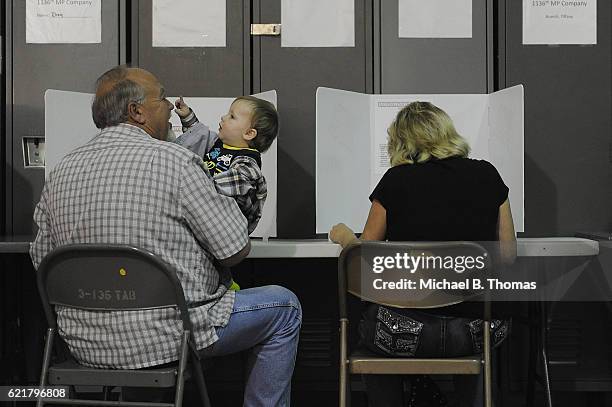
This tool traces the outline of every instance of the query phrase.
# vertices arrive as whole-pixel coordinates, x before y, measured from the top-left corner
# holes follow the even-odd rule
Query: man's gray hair
[[[102,74],[96,82],[96,93],[92,105],[92,114],[93,120],[97,128],[102,129],[120,124],[127,121],[128,117],[128,107],[131,102],[144,103],[145,97],[145,89],[140,85],[132,80],[127,79],[128,71],[128,67],[124,66],[118,66]],[[104,93],[99,94],[100,87],[106,87]]]

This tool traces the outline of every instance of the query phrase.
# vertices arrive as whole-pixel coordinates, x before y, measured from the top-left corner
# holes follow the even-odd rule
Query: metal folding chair
[[[107,400],[63,399],[38,399],[37,407],[47,404],[114,406],[119,405],[134,406],[178,407],[182,405],[185,379],[193,376],[198,386],[202,404],[206,407],[210,406],[202,369],[197,351],[194,345],[192,328],[182,288],[173,268],[151,252],[134,247],[122,245],[77,244],[59,247],[48,254],[40,264],[37,275],[39,292],[49,326],[46,339],[40,385],[87,386],[103,386],[106,399],[114,387],[176,388],[174,403],[113,401]],[[72,361],[51,364],[51,360],[57,328],[54,305],[96,311],[123,311],[175,307],[179,312],[182,323],[182,335],[178,363],[150,369],[101,369],[86,367]]]
[[[338,264],[340,336],[340,381],[339,404],[342,407],[349,405],[350,389],[349,374],[479,374],[484,364],[484,394],[486,407],[492,407],[491,382],[491,338],[489,329],[483,329],[483,355],[458,358],[400,358],[384,357],[367,352],[349,354],[348,345],[348,331],[347,292],[365,301],[400,308],[435,308],[458,303],[477,294],[471,291],[458,296],[437,290],[426,291],[420,290],[417,299],[400,289],[394,294],[386,290],[373,290],[363,286],[362,271],[372,272],[373,256],[393,256],[397,253],[408,253],[417,256],[423,253],[435,256],[452,256],[469,254],[482,255],[486,259],[485,268],[479,271],[483,273],[490,267],[490,257],[485,249],[476,243],[466,242],[385,242],[363,241],[357,244],[346,247],[341,253]],[[484,300],[483,310],[485,327],[490,326],[490,303]],[[417,278],[431,278],[431,268],[425,275],[423,270],[417,270],[411,275]]]

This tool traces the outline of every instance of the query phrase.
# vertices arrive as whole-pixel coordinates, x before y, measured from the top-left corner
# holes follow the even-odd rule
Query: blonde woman
[[[455,241],[460,240],[509,242],[501,253],[505,260],[512,260],[515,255],[515,235],[508,197],[508,189],[494,166],[487,161],[468,158],[470,148],[465,140],[456,130],[451,119],[443,110],[428,102],[413,102],[401,109],[388,130],[388,149],[391,166],[370,196],[371,207],[361,240],[417,241]],[[423,357],[450,357],[474,354],[481,349],[482,333],[482,304],[463,303],[424,311],[391,308],[370,304],[359,327],[363,343],[374,352],[390,356],[400,353],[404,356]],[[364,375],[371,406],[401,406],[407,404],[403,398],[402,377]],[[381,347],[377,337],[388,335],[383,324],[376,323],[381,317],[381,313],[412,322],[422,327],[418,335],[403,339],[412,343],[409,351]],[[482,406],[480,382],[477,378],[457,378],[455,387],[459,394],[461,406]],[[330,230],[330,239],[344,247],[358,238],[345,224],[337,224]],[[429,384],[429,394],[412,393],[412,405],[433,405],[442,398]],[[508,326],[505,321],[494,320],[494,339],[499,343],[507,336]],[[413,380],[413,389],[417,387],[428,379]]]

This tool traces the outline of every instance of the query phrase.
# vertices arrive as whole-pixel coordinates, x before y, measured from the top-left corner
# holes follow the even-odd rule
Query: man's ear
[[[146,123],[146,116],[143,108],[141,104],[135,102],[131,102],[128,106],[128,118],[129,120],[142,125]]]
[[[257,135],[257,130],[253,128],[251,128],[243,135],[243,139],[247,141],[253,140]]]

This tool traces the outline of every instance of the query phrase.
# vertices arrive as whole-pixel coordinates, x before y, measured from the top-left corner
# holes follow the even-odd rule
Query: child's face
[[[221,117],[221,120],[219,124],[219,138],[226,144],[236,147],[248,147],[248,141],[252,139],[256,134],[256,132],[251,125],[252,109],[249,103],[243,100],[233,101],[228,113]]]

